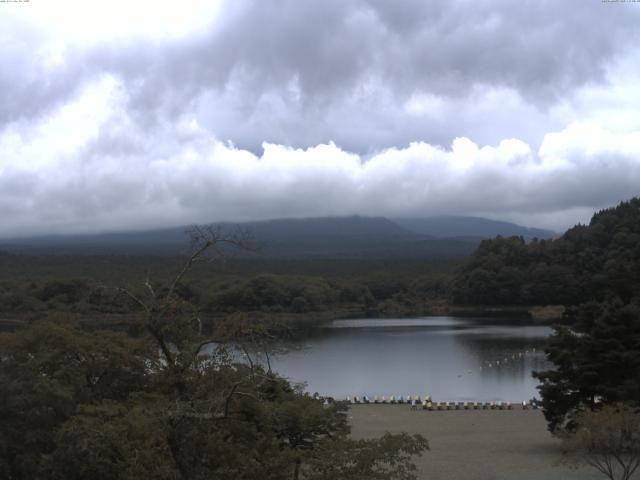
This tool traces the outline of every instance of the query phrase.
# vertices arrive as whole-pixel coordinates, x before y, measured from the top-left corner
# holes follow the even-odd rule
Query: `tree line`
[[[448,294],[448,286],[452,269],[448,266],[427,267],[417,272],[408,267],[398,266],[386,272],[384,266],[367,263],[348,264],[339,263],[334,271],[314,271],[314,265],[301,263],[294,271],[278,271],[278,264],[270,264],[260,269],[248,262],[239,264],[236,272],[225,274],[212,270],[209,265],[197,265],[191,275],[177,285],[175,294],[195,305],[206,316],[219,316],[237,312],[260,312],[266,315],[291,314],[305,316],[309,314],[349,311],[362,315],[407,309],[418,310],[428,302],[445,300]],[[59,265],[57,256],[44,259],[27,257],[22,260],[26,265],[21,277],[0,279],[0,315],[36,318],[44,318],[58,314],[74,314],[90,318],[102,315],[126,315],[136,311],[137,306],[130,301],[124,301],[117,293],[104,287],[117,282],[139,288],[138,279],[149,275],[149,271],[163,273],[151,275],[151,283],[165,275],[164,270],[156,267],[164,260],[171,264],[176,259],[150,258],[148,271],[136,267],[117,269],[119,275],[103,279],[69,274]],[[90,265],[98,259],[71,256],[67,261],[73,264]],[[49,263],[50,269],[48,276],[32,266],[36,261]],[[162,289],[163,285],[159,282],[154,288]],[[25,272],[32,270],[32,274],[26,278]]]
[[[578,305],[592,300],[602,301],[614,295],[626,303],[640,295],[640,198],[634,198],[615,207],[596,212],[588,225],[578,225],[570,229],[561,237],[549,240],[534,240],[528,243],[521,237],[498,238],[482,242],[476,252],[461,265],[452,283],[451,296],[455,303],[493,305],[514,304],[519,305],[548,304]]]

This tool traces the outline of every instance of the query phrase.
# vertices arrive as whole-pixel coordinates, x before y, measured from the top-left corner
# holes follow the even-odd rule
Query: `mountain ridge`
[[[442,236],[442,230],[433,229],[433,235],[424,228],[427,218],[420,229],[410,225],[400,225],[397,221],[384,217],[371,217],[354,215],[343,217],[322,217],[287,219],[277,219],[249,222],[221,222],[213,224],[228,229],[241,228],[249,230],[263,247],[260,254],[264,256],[287,257],[337,258],[379,256],[383,257],[460,258],[471,253],[484,237],[471,227],[466,229],[459,225],[455,231],[464,235]],[[186,250],[189,244],[186,227],[168,228],[75,235],[54,235],[0,240],[0,248],[11,251],[47,253],[79,253],[175,254]],[[508,235],[526,228],[503,221],[503,234]],[[463,223],[472,217],[460,217]]]
[[[430,235],[437,238],[470,237],[491,238],[497,236],[522,236],[527,239],[538,238],[550,238],[558,235],[554,231],[538,228],[527,227],[510,222],[488,219],[483,217],[448,215],[439,215],[427,217],[413,217],[391,218],[395,223],[414,232]]]

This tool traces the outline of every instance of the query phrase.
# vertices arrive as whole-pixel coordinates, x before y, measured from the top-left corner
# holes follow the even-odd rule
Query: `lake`
[[[375,319],[337,320],[303,340],[287,343],[287,353],[273,356],[271,360],[273,369],[294,382],[306,382],[308,391],[343,399],[347,396],[431,395],[435,401],[500,401],[520,402],[539,395],[536,389],[537,381],[530,376],[532,371],[550,368],[542,351],[545,338],[551,333],[551,328],[540,326],[508,326],[486,319],[446,317],[426,317],[409,319]]]

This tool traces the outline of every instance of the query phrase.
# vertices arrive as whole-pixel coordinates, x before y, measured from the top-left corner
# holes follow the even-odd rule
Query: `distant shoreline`
[[[275,320],[303,330],[318,327],[336,320],[374,318],[408,318],[437,316],[482,317],[502,320],[505,324],[518,325],[534,324],[547,325],[561,320],[564,306],[471,306],[455,305],[444,302],[437,302],[422,308],[380,311],[376,310],[369,311],[353,308],[349,308],[299,313],[248,312],[248,314]],[[121,329],[130,323],[134,314],[107,314],[95,313],[83,314],[76,312],[57,312],[75,318],[89,328]],[[27,326],[33,321],[45,317],[39,314],[21,315],[0,312],[0,331],[13,330]],[[229,313],[221,313],[212,315],[202,315],[203,321],[209,324],[225,316]]]

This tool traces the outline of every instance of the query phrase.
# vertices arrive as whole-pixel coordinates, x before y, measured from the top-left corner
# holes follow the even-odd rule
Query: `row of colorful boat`
[[[365,395],[361,397],[357,396],[352,397],[347,396],[347,402],[354,404],[410,404],[412,408],[416,409],[421,408],[425,410],[497,410],[510,410],[518,407],[524,409],[539,409],[538,401],[534,399],[517,403],[498,401],[479,402],[475,401],[452,402],[446,401],[438,402],[434,402],[430,396],[420,397],[419,395],[413,396],[389,396],[388,398],[384,396],[370,398]]]

